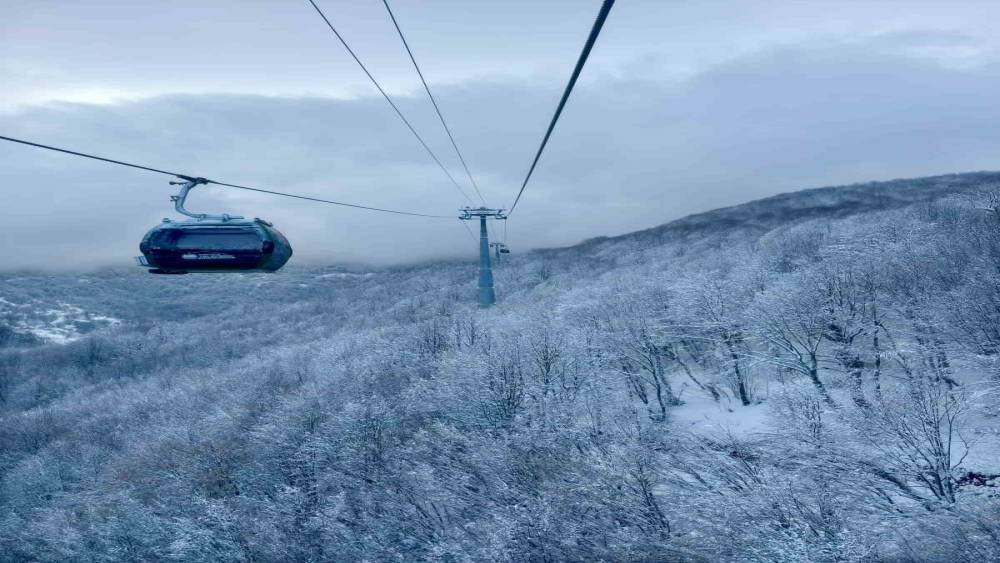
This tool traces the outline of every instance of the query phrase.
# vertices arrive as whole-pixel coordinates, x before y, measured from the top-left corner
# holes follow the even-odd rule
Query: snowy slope
[[[0,553],[19,560],[498,561],[1000,561],[1000,505],[996,382],[1000,373],[1000,286],[995,283],[1000,237],[987,214],[947,196],[987,190],[1000,174],[978,173],[805,191],[689,217],[649,230],[564,248],[515,253],[494,269],[500,303],[487,311],[474,306],[476,261],[445,261],[369,271],[291,266],[276,274],[151,276],[138,269],[68,274],[11,274],[0,277],[0,312],[11,330],[34,338],[6,341],[0,351]]]

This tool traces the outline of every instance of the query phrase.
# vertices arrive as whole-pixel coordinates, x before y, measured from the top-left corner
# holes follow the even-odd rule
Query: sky
[[[697,212],[805,188],[955,172],[1000,169],[1000,105],[1000,39],[991,25],[1000,19],[1000,3],[919,1],[687,2],[619,0],[515,214],[507,222],[507,242],[515,252],[648,228]],[[0,134],[217,180],[372,206],[454,216],[469,203],[428,157],[305,0],[33,0],[0,0]],[[510,207],[599,7],[599,0],[396,0],[390,3],[490,207]],[[144,232],[172,212],[168,177],[0,142],[0,195],[4,197],[3,269],[87,269],[129,263]],[[198,187],[188,201],[189,210],[258,216],[273,222],[294,244],[297,264],[397,264],[444,257],[474,257],[478,245],[458,220],[402,217],[215,187]],[[379,0],[316,0],[330,19],[469,194],[473,193]]]

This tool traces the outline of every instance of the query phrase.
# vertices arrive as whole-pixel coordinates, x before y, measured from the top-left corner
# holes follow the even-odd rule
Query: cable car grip
[[[185,181],[174,181],[168,182],[172,185],[180,185],[180,192],[176,195],[170,196],[171,201],[174,202],[176,211],[181,214],[199,220],[215,220],[228,221],[234,219],[243,219],[243,216],[236,216],[227,214],[215,215],[200,213],[192,213],[185,209],[184,205],[187,197],[191,189],[200,184],[206,184],[210,181],[201,177],[192,177],[181,175],[176,176]]]

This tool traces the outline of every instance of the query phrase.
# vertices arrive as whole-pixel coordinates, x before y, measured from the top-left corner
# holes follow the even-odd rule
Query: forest
[[[498,306],[476,308],[475,257],[384,268],[293,265],[276,274],[151,276],[134,267],[82,272],[6,272],[0,280],[0,561],[413,561],[1000,562],[1000,173],[974,173],[806,190],[697,215],[627,235],[589,240],[573,247],[512,253],[495,266]]]

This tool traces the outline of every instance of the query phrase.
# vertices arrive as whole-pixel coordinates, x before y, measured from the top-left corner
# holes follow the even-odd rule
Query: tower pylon
[[[496,303],[496,295],[493,278],[490,251],[490,246],[486,221],[490,218],[498,220],[506,218],[502,209],[494,209],[483,207],[476,208],[466,207],[459,210],[463,213],[459,218],[463,220],[473,220],[478,218],[480,225],[480,257],[478,291],[478,301],[480,307],[489,307]]]

